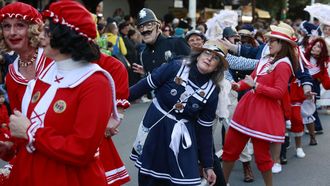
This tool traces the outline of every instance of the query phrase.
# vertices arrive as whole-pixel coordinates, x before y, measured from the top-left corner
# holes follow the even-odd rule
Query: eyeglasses
[[[164,32],[166,32],[170,31],[170,29],[164,29]]]
[[[210,50],[206,50],[201,53],[202,56],[207,58],[211,60],[212,61],[220,62],[221,60],[219,56],[213,52],[209,51]]]
[[[153,29],[153,27],[157,24],[154,22],[150,22],[140,25],[137,27],[140,32],[144,30],[144,29],[149,30]]]

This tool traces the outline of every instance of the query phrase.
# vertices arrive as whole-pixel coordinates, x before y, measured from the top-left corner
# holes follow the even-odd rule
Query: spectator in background
[[[255,35],[254,34],[254,38],[258,43],[259,45],[262,44],[266,43],[266,40],[262,32],[263,31],[257,31]]]
[[[167,37],[171,37],[173,34],[173,30],[171,26],[169,25],[164,25],[162,29],[162,34]]]
[[[122,37],[119,35],[119,31],[116,22],[111,22],[113,23],[109,23],[106,27],[104,35],[107,37],[108,42],[110,42],[114,45],[113,46],[112,56],[116,57],[119,60],[124,64],[127,69],[130,67],[125,55],[127,55],[127,49],[124,42]]]
[[[135,24],[134,19],[131,15],[126,15],[125,17],[124,15],[124,20],[128,25],[129,23],[130,29],[131,29],[135,28]]]
[[[134,44],[134,49],[132,49],[131,57],[130,55],[127,55],[127,59],[128,59],[132,67],[133,67],[133,64],[138,64],[139,62],[138,55],[139,51],[141,51],[144,46],[142,43],[141,37],[140,33],[136,30],[134,29],[132,29],[128,31],[128,35],[127,36],[129,41]],[[133,86],[135,84],[140,80],[141,76],[142,75],[135,72],[134,72],[133,68],[131,68],[128,70],[129,76],[129,86]]]
[[[205,36],[201,31],[197,30],[191,30],[187,32],[185,36],[185,40],[186,40],[188,44],[192,49],[201,48],[206,41],[206,37]]]
[[[96,13],[96,16],[99,17],[104,17],[103,12],[103,1],[100,1],[97,6],[96,8],[96,12],[95,10]]]
[[[203,34],[205,34],[207,30],[208,29],[206,24],[205,23],[201,23],[196,26],[196,30],[200,30]]]
[[[242,44],[251,46],[252,47],[258,47],[259,45],[259,44],[255,38],[254,40],[254,33],[249,30],[245,29],[242,29],[238,31],[238,33],[241,37],[241,40]]]
[[[185,35],[187,31],[188,31],[192,28],[188,23],[186,20],[182,19],[181,19],[178,24],[178,25],[174,30],[174,36],[179,37],[185,38],[184,37]]]

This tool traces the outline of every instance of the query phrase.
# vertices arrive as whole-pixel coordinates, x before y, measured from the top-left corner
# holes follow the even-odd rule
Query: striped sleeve
[[[179,62],[177,62],[173,61],[173,62],[166,63],[157,68],[150,74],[146,77],[141,80],[136,84],[131,87],[130,88],[130,95],[128,100],[131,101],[135,100],[139,98],[143,95],[162,86],[167,80],[171,79],[172,75],[174,80],[174,78],[176,73],[180,67],[181,66]]]
[[[259,60],[247,58],[240,56],[242,57],[233,56],[235,55],[228,54],[226,58],[229,64],[229,66],[231,69],[238,70],[253,70],[256,66]]]

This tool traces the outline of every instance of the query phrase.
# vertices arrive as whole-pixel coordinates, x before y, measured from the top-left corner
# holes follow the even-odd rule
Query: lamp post
[[[256,15],[255,17],[256,10],[255,12],[256,6],[256,0],[252,0],[252,23],[256,22],[255,21],[255,19]]]
[[[192,25],[191,25],[194,29],[196,25],[196,0],[189,0],[189,10],[188,15],[192,20]]]

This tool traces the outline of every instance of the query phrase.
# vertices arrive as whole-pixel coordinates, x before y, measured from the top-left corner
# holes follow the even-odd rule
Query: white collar
[[[66,73],[75,69],[77,69],[84,66],[85,64],[86,66],[86,62],[82,61],[75,61],[71,58],[68,58],[68,59],[57,61],[55,61],[57,69],[58,72],[61,73]]]

